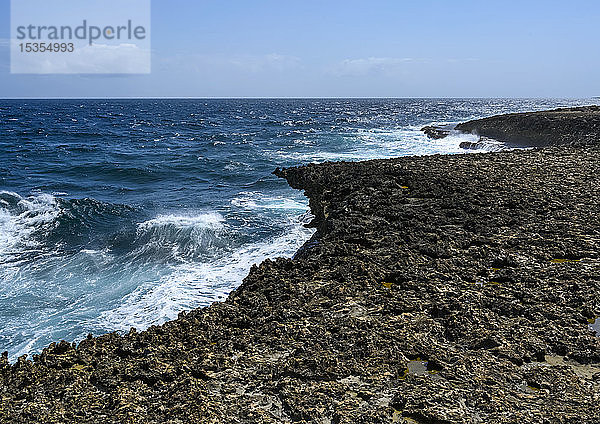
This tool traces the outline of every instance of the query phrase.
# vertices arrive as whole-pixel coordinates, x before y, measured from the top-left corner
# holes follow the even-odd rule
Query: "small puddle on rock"
[[[439,369],[434,369],[436,368],[430,365],[429,361],[423,361],[419,359],[408,361],[407,366],[400,378],[405,379],[408,375],[421,376],[428,376],[435,380],[441,380],[442,378],[439,374],[438,376]]]
[[[418,375],[426,375],[427,373],[427,361],[413,360],[408,362],[407,366],[409,374]]]
[[[540,392],[540,388],[539,388],[535,385],[531,383],[524,383],[517,386],[522,391],[526,393],[533,394],[539,393]]]
[[[552,263],[569,263],[580,262],[581,260],[582,259],[578,259],[560,258],[556,258],[549,261]]]
[[[594,332],[596,336],[600,336],[600,317],[596,317],[596,318],[588,320],[588,327],[590,331]]]
[[[421,424],[420,422],[415,419],[408,417],[403,416],[401,411],[398,410],[394,410],[392,417],[392,423],[401,424]]]
[[[575,361],[566,359],[562,356],[554,355],[545,355],[545,362],[533,362],[522,365],[525,368],[531,369],[535,367],[554,366],[564,366],[568,367],[580,378],[587,380],[593,380],[600,376],[600,366],[596,364],[581,364]],[[524,390],[531,393],[536,392],[542,387],[534,382],[528,382],[520,387]]]
[[[586,379],[593,379],[595,374],[600,374],[600,368],[596,365],[588,365],[580,364],[574,361],[566,361],[563,356],[558,356],[546,355],[545,359],[548,364],[553,365],[565,365],[570,367],[573,371],[576,374],[580,377]]]

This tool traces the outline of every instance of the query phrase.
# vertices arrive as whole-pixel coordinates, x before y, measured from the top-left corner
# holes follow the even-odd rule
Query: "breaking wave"
[[[234,219],[232,224],[219,212],[202,212],[195,214],[164,213],[136,223],[135,208],[101,202],[93,199],[65,199],[47,194],[38,194],[27,197],[11,192],[0,192],[0,297],[11,302],[11,309],[29,308],[29,313],[21,314],[6,312],[0,343],[12,345],[11,359],[61,337],[70,340],[82,339],[88,332],[101,333],[133,327],[140,329],[175,318],[180,311],[208,305],[223,298],[240,284],[252,265],[270,257],[283,256],[291,257],[313,233],[304,227],[300,218],[277,218],[279,229],[274,236],[257,242],[247,236]],[[261,202],[259,193],[242,193],[238,198]],[[299,213],[306,209],[306,203],[291,203]],[[279,208],[283,198],[264,200]],[[241,207],[251,206],[243,201]]]

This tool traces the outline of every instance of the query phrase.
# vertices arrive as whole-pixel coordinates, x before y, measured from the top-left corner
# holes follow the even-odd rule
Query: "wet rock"
[[[484,149],[488,146],[485,142],[479,141],[474,142],[464,141],[466,142],[461,142],[459,145],[460,148],[470,150],[480,150]]]
[[[502,142],[488,138],[488,137],[480,136],[477,141],[465,141],[460,143],[458,147],[468,150],[479,150],[491,152],[492,151],[500,151],[515,146],[510,146]]]
[[[442,139],[446,137],[452,132],[453,126],[444,126],[430,125],[422,128],[421,127],[421,131],[425,133],[429,138],[434,139]]]
[[[477,142],[461,142],[459,145],[460,148],[472,150],[477,150],[482,148],[484,146]]]

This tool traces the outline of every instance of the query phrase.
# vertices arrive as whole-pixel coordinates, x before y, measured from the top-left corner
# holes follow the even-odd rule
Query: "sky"
[[[153,0],[151,14],[151,73],[136,75],[111,74],[39,75],[10,74],[10,0],[0,0],[0,97],[387,97],[583,97],[600,96],[600,4],[597,0],[543,1],[533,0],[505,1],[363,0],[285,0]]]

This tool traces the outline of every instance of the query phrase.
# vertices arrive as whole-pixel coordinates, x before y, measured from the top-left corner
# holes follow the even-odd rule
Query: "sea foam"
[[[230,252],[212,260],[204,261],[189,261],[169,266],[169,271],[157,281],[146,281],[122,299],[118,306],[101,314],[96,323],[103,327],[126,331],[131,327],[142,329],[154,324],[159,324],[176,317],[179,312],[210,304],[216,301],[222,301],[234,289],[239,286],[253,264],[257,264],[268,258],[281,257],[291,257],[310,237],[315,231],[306,228],[297,220],[290,220],[287,227],[280,235],[264,241],[245,244]],[[219,218],[211,214],[212,218],[204,217],[197,220],[202,224],[220,222]],[[185,219],[175,221],[180,224],[193,222]],[[172,218],[163,218],[161,222],[173,222]]]
[[[5,191],[0,191],[0,263],[14,259],[15,255],[34,248],[40,243],[33,238],[33,234],[50,229],[61,212],[61,209],[54,196],[47,194],[40,194],[25,198],[16,193]]]

